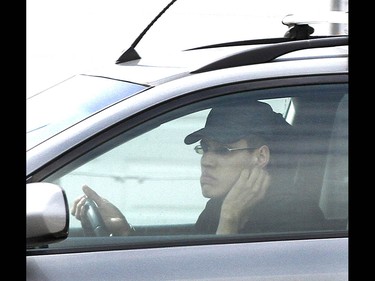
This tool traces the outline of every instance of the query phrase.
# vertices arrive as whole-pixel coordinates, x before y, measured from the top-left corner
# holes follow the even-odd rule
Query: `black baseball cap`
[[[282,115],[273,111],[271,106],[267,103],[256,101],[252,101],[250,102],[244,102],[235,104],[223,105],[212,108],[208,115],[204,128],[198,130],[186,136],[184,140],[185,144],[192,144],[206,137],[224,144],[232,143],[252,135],[256,135],[264,137],[266,139],[278,135],[284,135],[292,133],[292,126],[286,122]]]

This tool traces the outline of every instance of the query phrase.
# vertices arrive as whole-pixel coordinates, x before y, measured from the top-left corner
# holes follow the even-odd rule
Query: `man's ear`
[[[264,145],[262,146],[256,150],[256,153],[257,163],[260,167],[264,168],[268,163],[270,159],[270,151],[268,146],[266,145]]]

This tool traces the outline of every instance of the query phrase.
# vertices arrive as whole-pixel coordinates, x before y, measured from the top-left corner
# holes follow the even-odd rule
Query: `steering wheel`
[[[87,198],[83,207],[84,209],[84,218],[83,216],[81,223],[86,237],[87,236],[110,236],[110,234],[106,227],[103,219],[98,209],[98,208],[97,204],[92,200],[93,199]]]

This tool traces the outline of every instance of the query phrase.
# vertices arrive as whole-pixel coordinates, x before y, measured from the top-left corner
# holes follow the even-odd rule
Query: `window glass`
[[[348,196],[347,191],[348,174],[347,165],[348,150],[347,145],[347,85],[315,85],[261,90],[238,93],[210,99],[172,110],[119,135],[109,143],[90,152],[95,157],[83,157],[71,165],[77,165],[62,176],[53,175],[45,181],[53,181],[65,189],[71,207],[77,198],[83,195],[82,186],[86,185],[117,207],[135,229],[131,236],[154,234],[146,228],[160,229],[156,234],[165,233],[169,235],[184,234],[215,234],[218,229],[229,229],[228,222],[224,223],[222,217],[228,207],[231,212],[241,205],[242,200],[249,200],[241,210],[241,221],[236,221],[236,232],[219,234],[247,234],[256,235],[326,231],[345,229],[347,225]],[[84,235],[80,221],[71,214],[70,223],[70,238]],[[265,171],[262,179],[250,176],[255,165]],[[263,103],[258,112],[246,112],[247,104]],[[235,128],[243,128],[247,136],[237,135]],[[252,182],[264,182],[267,177],[269,184],[253,186]],[[231,193],[232,204],[224,204]],[[236,112],[235,116],[226,115],[228,111]],[[231,192],[236,185],[238,194]],[[243,118],[250,118],[245,123]],[[267,122],[273,122],[271,127]],[[270,135],[267,130],[273,130]]]
[[[203,126],[208,110],[203,110],[167,122],[128,141],[103,154],[59,179],[59,184],[63,186],[72,187],[67,196],[70,202],[83,193],[80,186],[87,184],[112,202],[122,210],[126,211],[127,219],[136,225],[171,224],[194,223],[198,215],[204,207],[206,201],[201,195],[199,185],[200,168],[199,161],[199,155],[195,154],[191,147],[183,144],[184,137],[190,132]],[[72,218],[71,226],[79,226],[80,222]]]
[[[76,75],[61,83],[27,99],[27,119],[27,147],[28,149],[42,142],[76,123],[101,110],[146,88],[145,86],[117,80],[104,78],[100,79],[96,76],[94,80],[91,76],[80,75]],[[73,104],[69,101],[74,100]]]

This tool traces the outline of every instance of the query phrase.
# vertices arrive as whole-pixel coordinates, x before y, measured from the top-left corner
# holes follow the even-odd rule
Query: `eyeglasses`
[[[198,145],[194,147],[195,152],[201,155],[210,151],[216,154],[221,155],[229,155],[231,152],[243,150],[249,150],[258,148],[256,147],[236,148],[230,148],[223,146],[219,146],[212,148],[206,145]]]

